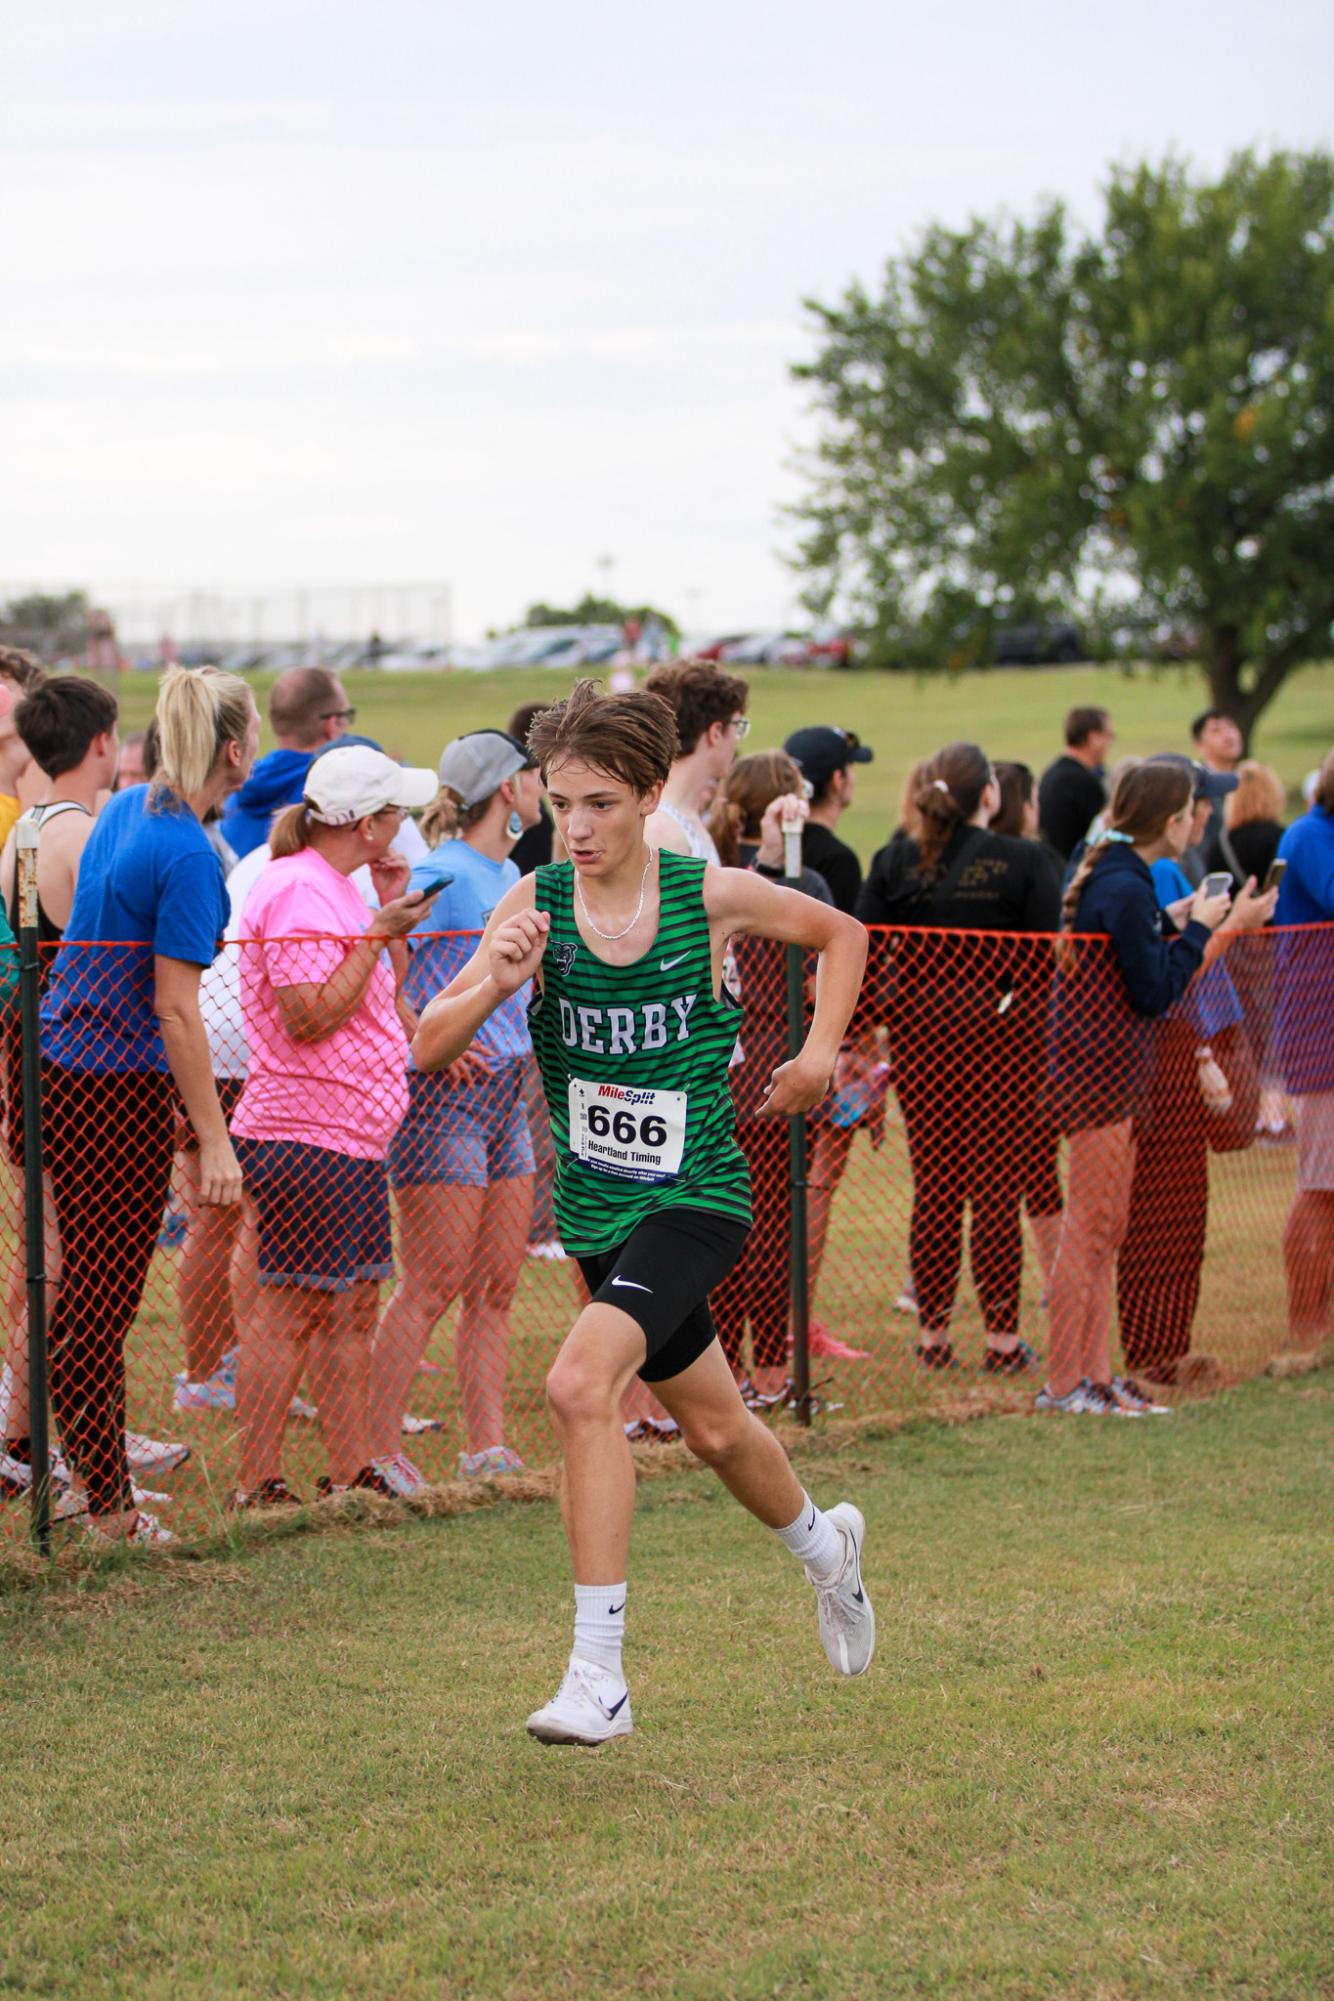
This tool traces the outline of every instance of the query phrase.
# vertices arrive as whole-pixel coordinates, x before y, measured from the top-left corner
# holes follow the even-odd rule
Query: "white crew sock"
[[[578,1585],[574,1585],[575,1611],[573,1654],[621,1675],[627,1587],[625,1583],[613,1585]]]
[[[774,1531],[779,1539],[818,1580],[828,1583],[838,1575],[847,1559],[847,1547],[837,1525],[824,1513],[819,1510],[803,1489],[803,1506],[796,1519],[788,1526]]]

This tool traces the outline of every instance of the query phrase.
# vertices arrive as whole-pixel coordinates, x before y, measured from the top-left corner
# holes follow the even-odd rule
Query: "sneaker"
[[[529,1244],[526,1250],[526,1255],[537,1260],[566,1261],[566,1254],[558,1238]]]
[[[1172,1406],[1158,1402],[1131,1376],[1117,1376],[1112,1379],[1111,1390],[1123,1407],[1137,1414],[1172,1414]]]
[[[650,1418],[643,1418],[623,1427],[628,1442],[632,1444],[656,1444],[667,1445],[679,1443],[681,1438],[679,1425],[672,1421],[657,1420]]]
[[[895,1300],[895,1309],[899,1312],[916,1317],[919,1309],[914,1281],[909,1277]]]
[[[578,1658],[572,1658],[555,1698],[528,1717],[526,1727],[530,1735],[544,1744],[575,1744],[595,1747],[616,1737],[629,1735],[634,1727],[626,1682],[613,1672]]]
[[[89,1520],[85,1529],[85,1538],[98,1548],[111,1549],[123,1545],[133,1547],[157,1547],[172,1543],[177,1538],[150,1513],[140,1507],[135,1525],[126,1535],[117,1535],[99,1528],[94,1520]]]
[[[314,1422],[318,1420],[318,1407],[299,1396],[294,1396],[289,1405],[289,1414],[291,1418]]]
[[[416,1372],[430,1375],[444,1373],[442,1366],[423,1357],[418,1363]]]
[[[177,1411],[234,1411],[236,1407],[236,1371],[220,1369],[200,1383],[193,1383],[183,1369],[175,1380],[172,1392],[172,1404]]]
[[[335,1483],[329,1476],[321,1476],[317,1481],[317,1493],[320,1497],[325,1498],[353,1491],[374,1493],[386,1498],[400,1498],[396,1488],[392,1486],[379,1469],[380,1462],[375,1462],[359,1470],[350,1483],[342,1484]]]
[[[253,1490],[235,1489],[228,1498],[226,1505],[229,1511],[276,1508],[302,1505],[301,1497],[289,1487],[281,1476],[276,1476],[262,1482]]]
[[[421,1472],[402,1454],[391,1457],[378,1457],[371,1462],[373,1468],[385,1483],[390,1492],[399,1498],[410,1498],[426,1490],[428,1484]]]
[[[813,1318],[809,1323],[808,1334],[808,1352],[812,1355],[837,1359],[869,1359],[869,1352],[849,1345],[830,1332],[823,1322]]]
[[[460,1477],[482,1479],[522,1473],[527,1469],[518,1454],[504,1445],[496,1445],[475,1453],[464,1452],[459,1455],[458,1472]]]
[[[914,1352],[922,1367],[927,1370],[941,1371],[950,1369],[956,1366],[956,1360],[951,1342],[947,1341],[918,1345]]]
[[[1084,1385],[1085,1401],[1093,1412],[1127,1418],[1139,1418],[1145,1413],[1142,1408],[1134,1407],[1118,1398],[1111,1384],[1090,1382]]]
[[[981,1365],[984,1373],[1003,1376],[1023,1374],[1035,1369],[1041,1359],[1030,1345],[1021,1342],[1014,1350],[1001,1350],[988,1346]]]
[[[191,1457],[191,1446],[182,1442],[161,1442],[135,1432],[127,1431],[125,1437],[127,1460],[132,1471],[166,1473],[176,1470]]]
[[[404,1413],[401,1430],[403,1436],[416,1436],[443,1430],[443,1420],[434,1417],[426,1418]]]
[[[861,1558],[866,1526],[861,1511],[851,1503],[841,1502],[828,1511],[829,1519],[837,1523],[846,1543],[845,1562],[834,1580],[820,1581],[807,1569],[805,1575],[816,1591],[820,1635],[826,1656],[836,1671],[848,1677],[862,1674],[869,1667],[875,1647],[875,1617],[862,1583]]]
[[[1085,1378],[1063,1397],[1054,1396],[1049,1385],[1045,1385],[1035,1396],[1035,1407],[1038,1411],[1071,1414],[1096,1414],[1100,1407],[1089,1402],[1086,1393],[1093,1387]]]

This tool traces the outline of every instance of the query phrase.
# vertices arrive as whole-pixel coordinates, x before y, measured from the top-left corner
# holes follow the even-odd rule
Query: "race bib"
[[[598,1084],[572,1077],[569,1084],[569,1143],[571,1152],[586,1165],[610,1176],[655,1183],[675,1178],[682,1161],[686,1131],[687,1093],[677,1091],[627,1088],[608,1082]]]

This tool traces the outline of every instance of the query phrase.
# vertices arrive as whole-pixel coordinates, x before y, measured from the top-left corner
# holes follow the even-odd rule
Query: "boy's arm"
[[[762,936],[818,951],[814,1017],[799,1056],[775,1069],[761,1112],[769,1116],[804,1112],[819,1103],[827,1091],[846,1029],[858,999],[867,952],[867,933],[862,923],[832,907],[743,870],[705,869],[703,878],[705,907],[716,935],[739,934]]]
[[[548,914],[534,909],[534,882],[531,874],[512,886],[493,911],[473,956],[444,990],[430,1001],[421,1014],[411,1048],[418,1069],[431,1072],[447,1068],[462,1054],[491,1013],[538,972],[550,922]]]

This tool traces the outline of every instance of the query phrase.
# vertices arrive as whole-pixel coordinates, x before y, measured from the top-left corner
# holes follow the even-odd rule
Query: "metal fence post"
[[[810,1426],[808,1206],[807,1202],[808,1138],[805,1114],[790,1116],[790,1241],[793,1401],[800,1424]],[[805,955],[803,947],[790,944],[786,949],[786,981],[788,1052],[790,1060],[799,1054],[805,1038]],[[785,879],[795,884],[801,876],[802,821],[783,820]]]
[[[51,1545],[51,1484],[48,1421],[48,1374],[40,1052],[37,870],[38,826],[22,819],[16,829],[19,920],[22,1100],[24,1128],[24,1191],[28,1324],[28,1358],[32,1471],[32,1536],[41,1553],[49,1556]]]

